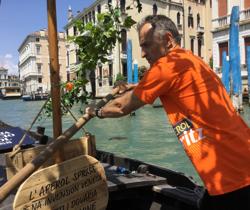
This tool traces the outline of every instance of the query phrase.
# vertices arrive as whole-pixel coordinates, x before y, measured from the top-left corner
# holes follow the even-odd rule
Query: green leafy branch
[[[117,42],[117,41],[121,42],[121,29],[128,29],[132,27],[136,22],[132,18],[132,17],[125,14],[121,14],[121,11],[119,7],[113,7],[109,4],[109,11],[105,13],[98,14],[96,23],[89,22],[84,24],[82,20],[76,20],[73,25],[77,27],[78,35],[74,36],[68,38],[68,41],[76,44],[77,48],[77,55],[79,59],[79,63],[77,66],[77,79],[69,83],[72,83],[72,88],[66,89],[68,82],[61,84],[62,102],[67,108],[71,108],[74,104],[79,102],[83,103],[87,103],[87,101],[90,97],[90,95],[86,90],[86,84],[89,82],[86,77],[88,71],[95,71],[96,67],[99,63],[104,63],[108,61],[108,57],[112,52]],[[50,116],[52,111],[50,102],[48,104],[45,111],[45,115]],[[136,7],[140,13],[142,8],[140,1],[136,0]],[[65,113],[68,111],[62,106],[62,112]],[[126,9],[132,9],[131,6]]]

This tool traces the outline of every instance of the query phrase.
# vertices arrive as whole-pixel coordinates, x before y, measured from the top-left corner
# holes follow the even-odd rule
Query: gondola
[[[108,210],[177,210],[199,209],[200,202],[204,193],[204,188],[198,185],[182,173],[177,172],[155,165],[146,163],[142,161],[134,159],[119,156],[113,153],[105,152],[107,151],[95,150],[95,158],[100,162],[104,169],[107,181],[108,193],[108,204],[106,208]],[[7,181],[6,168],[6,161],[5,154],[11,150],[3,150],[0,155],[0,165],[1,185]],[[36,143],[23,147],[24,150],[28,150],[35,147],[39,147],[42,139],[48,139],[48,137],[37,132],[29,132],[29,136],[34,139]],[[4,209],[8,210],[13,209],[12,205],[15,197],[16,191],[13,191],[0,205],[0,209]],[[8,128],[10,126],[0,122],[1,128]],[[42,208],[26,208],[29,209],[44,209]],[[77,208],[71,208],[74,209],[81,209],[79,205]]]

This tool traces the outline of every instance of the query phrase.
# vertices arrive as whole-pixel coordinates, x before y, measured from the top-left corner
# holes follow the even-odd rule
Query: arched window
[[[191,13],[191,7],[189,5],[188,12],[189,16]]]
[[[153,7],[153,15],[157,15],[157,12],[158,8],[156,4],[154,2]]]
[[[197,17],[197,27],[201,26],[200,25],[200,14],[198,12]]]
[[[177,25],[180,25],[180,12],[178,12],[177,15]]]
[[[190,41],[190,48],[193,53],[194,53],[194,38],[191,38]]]
[[[121,32],[121,40],[122,52],[126,52],[127,48],[127,31],[124,29],[122,29]]]

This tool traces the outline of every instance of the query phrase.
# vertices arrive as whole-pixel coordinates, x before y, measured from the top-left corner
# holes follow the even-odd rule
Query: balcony
[[[35,77],[42,76],[42,74],[37,72],[38,71],[31,71],[29,72],[24,75],[23,74],[23,78],[26,78],[24,79],[31,77]]]
[[[230,22],[230,15],[226,15],[228,16],[225,16],[213,19],[212,21],[212,25],[213,31],[215,31],[220,30],[225,28],[229,28]],[[250,22],[250,8],[245,10],[240,11],[240,24],[244,23],[245,22]]]
[[[250,8],[247,9],[240,12],[240,21],[247,21],[247,19],[250,23]]]

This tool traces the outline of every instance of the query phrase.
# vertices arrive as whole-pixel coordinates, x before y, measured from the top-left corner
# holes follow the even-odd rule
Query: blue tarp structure
[[[127,42],[127,81],[130,85],[131,84],[133,79],[132,76],[132,42],[133,41],[129,40]]]
[[[0,151],[3,150],[12,149],[15,145],[19,143],[19,142],[22,138],[25,132],[21,128],[17,127],[9,127],[5,128],[0,128]],[[23,142],[22,146],[27,146],[31,145],[35,143],[35,140],[31,137],[28,135],[27,134]]]
[[[250,46],[248,46],[247,49],[247,59],[246,63],[247,63],[248,77],[248,87],[249,101],[250,103]]]
[[[134,72],[133,70],[134,76],[134,81],[133,82],[134,84],[138,83],[138,64],[136,60],[134,63]]]
[[[225,87],[228,94],[230,94],[230,80],[229,65],[229,61],[227,59],[227,55],[225,51],[224,51],[222,55],[222,81]]]
[[[230,20],[229,49],[230,67],[230,71],[232,74],[233,94],[237,94],[237,95],[242,93],[242,87],[241,74],[240,61],[239,42],[239,6],[234,6],[231,13]]]

